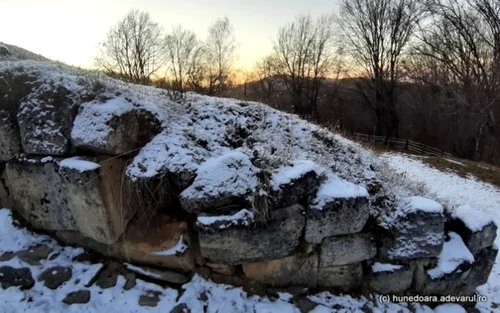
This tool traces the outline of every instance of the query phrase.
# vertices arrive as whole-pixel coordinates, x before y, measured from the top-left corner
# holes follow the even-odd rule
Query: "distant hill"
[[[50,60],[40,55],[19,47],[0,42],[0,61],[12,61],[25,60],[46,61]]]

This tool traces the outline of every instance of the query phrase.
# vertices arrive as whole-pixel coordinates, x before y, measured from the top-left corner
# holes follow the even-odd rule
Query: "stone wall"
[[[5,115],[0,131],[0,180],[0,205],[10,207],[34,228],[49,231],[63,242],[84,247],[141,267],[155,277],[173,283],[182,283],[194,273],[200,273],[216,281],[252,286],[328,288],[344,291],[373,291],[379,293],[417,293],[421,295],[456,294],[472,294],[477,286],[486,282],[498,251],[492,247],[498,228],[491,221],[472,226],[466,215],[448,214],[443,206],[429,199],[418,197],[399,198],[383,210],[377,208],[379,193],[368,194],[365,189],[318,172],[309,161],[289,164],[269,172],[264,171],[258,159],[234,150],[201,164],[196,174],[154,176],[137,181],[126,170],[137,149],[145,145],[158,131],[159,123],[150,113],[128,108],[121,113],[109,113],[106,106],[114,99],[105,100],[99,117],[87,107],[101,104],[95,101],[87,103],[76,110],[72,103],[70,112],[60,113],[56,108],[69,97],[49,97],[46,102],[48,114],[41,114],[45,107],[30,107],[15,116],[0,107],[0,118]],[[225,171],[220,178],[203,166],[207,163]],[[152,195],[161,199],[161,206],[146,205]],[[51,123],[40,121],[34,123],[35,116],[51,116]],[[43,124],[54,131],[36,132],[36,126]],[[86,127],[74,130],[73,120],[79,120],[78,127]],[[104,130],[105,139],[93,137]]]

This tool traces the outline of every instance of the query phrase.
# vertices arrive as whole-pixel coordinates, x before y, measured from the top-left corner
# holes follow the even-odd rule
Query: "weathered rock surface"
[[[71,158],[60,162],[60,172],[64,179],[68,206],[75,220],[77,230],[85,236],[105,244],[111,244],[117,241],[124,231],[134,212],[130,206],[129,195],[123,188],[122,176],[125,165],[125,161],[116,158],[101,161],[99,165],[95,163],[96,159]]]
[[[245,261],[250,261],[266,259],[276,259],[291,255],[295,248],[298,246],[304,225],[303,207],[299,205],[294,205],[287,208],[277,210],[273,210],[271,218],[266,227],[258,228],[253,223],[249,225],[230,225],[226,227],[214,226],[212,229],[206,228],[199,229],[199,237],[201,256],[214,263],[233,264]],[[212,225],[219,225],[215,223]]]
[[[192,271],[194,268],[194,261],[193,250],[190,244],[190,240],[187,223],[183,221],[176,221],[166,216],[159,216],[155,217],[147,223],[147,227],[143,222],[134,221],[130,224],[118,244],[124,245],[119,251],[123,251],[123,257],[133,262],[179,270],[184,271]]]
[[[319,268],[318,286],[329,287],[348,288],[358,286],[363,280],[363,270],[361,262],[356,264],[345,265],[339,266],[335,266]]]
[[[208,160],[199,166],[197,171],[197,175],[192,184],[180,194],[179,198],[183,209],[191,213],[198,213],[205,212],[210,213],[227,211],[236,207],[250,207],[249,197],[257,184],[257,176],[258,170],[251,162],[249,157],[241,152],[234,151]]]
[[[12,194],[10,190],[7,185],[5,170],[5,166],[2,164],[0,164],[0,208],[13,208],[14,206],[14,201],[12,197]]]
[[[316,166],[313,162],[307,161],[297,161],[290,165],[284,166],[275,171],[272,175],[270,184],[272,194],[270,200],[271,208],[281,208],[286,207],[298,202],[303,199],[315,193],[320,183],[320,180],[315,170]]]
[[[252,263],[244,263],[243,268],[246,278],[252,281],[265,284],[276,287],[297,286],[306,286],[313,287],[317,286],[318,272],[318,255],[315,253],[310,255],[294,255],[280,259],[268,260]]]
[[[15,287],[19,287],[23,290],[32,288],[35,283],[32,276],[31,272],[29,268],[15,268],[8,266],[2,266],[0,269],[0,286],[4,289],[14,286]]]
[[[0,108],[0,162],[6,162],[12,159],[22,151],[21,148],[19,130],[17,125],[15,119],[9,111]]]
[[[46,287],[53,290],[58,288],[72,277],[72,272],[71,268],[67,267],[56,266],[49,268],[42,272],[40,276],[38,277],[38,281],[43,282]]]
[[[379,252],[379,258],[386,260],[399,260],[419,258],[434,257],[440,253],[443,246],[444,238],[444,222],[443,207],[434,201],[420,197],[410,197],[403,200],[394,212],[390,212],[387,216],[379,220],[380,225],[386,230],[381,232]]]
[[[117,155],[131,152],[145,145],[159,130],[159,123],[151,113],[139,110],[129,101],[123,98],[108,99],[103,102],[97,100],[82,104],[79,112],[75,119],[71,135],[72,144],[77,148],[94,152],[111,155]]]
[[[91,297],[91,294],[89,290],[81,290],[77,291],[71,292],[70,293],[66,295],[62,302],[68,305],[77,304],[85,304],[89,302]]]
[[[330,237],[324,239],[321,246],[320,263],[320,267],[324,267],[344,265],[358,263],[364,260],[371,259],[376,256],[377,250],[376,245],[370,233],[360,233],[358,234],[354,234]]]
[[[56,161],[50,158],[39,158],[35,159],[25,159],[9,162],[6,166],[6,183],[14,201],[14,209],[27,221],[35,228],[50,230],[76,230],[76,224],[71,211],[68,208],[68,201],[64,182],[58,171],[58,166]]]
[[[70,152],[71,147],[70,142],[70,136],[72,125],[78,109],[79,99],[73,92],[62,86],[52,82],[38,86],[33,93],[24,98],[17,115],[17,119],[20,131],[21,142],[25,153],[29,154],[48,155],[64,155]]]
[[[309,208],[307,211],[307,218],[305,234],[305,241],[312,243],[321,243],[324,238],[329,237],[360,232],[365,224],[369,216],[368,199],[363,197],[357,198],[339,198],[325,204],[321,209]]]
[[[379,267],[383,267],[379,269],[372,265],[372,274],[371,278],[370,283],[371,288],[376,292],[384,294],[384,293],[403,294],[407,290],[412,287],[414,272],[414,268],[410,266],[394,265],[375,263]]]
[[[157,280],[173,284],[185,284],[191,279],[191,275],[184,273],[173,271],[166,269],[160,269],[142,266],[138,266],[128,265],[128,269],[134,272],[139,275],[145,276]]]

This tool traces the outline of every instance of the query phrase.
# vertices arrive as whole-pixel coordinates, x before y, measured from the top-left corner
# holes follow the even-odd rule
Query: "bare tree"
[[[370,105],[374,111],[377,123],[376,128],[376,133],[391,136],[398,136],[399,122],[398,110],[396,104],[396,91],[400,61],[416,29],[423,12],[418,0],[343,0],[339,20],[339,25],[349,53],[360,68],[364,70],[369,79],[367,84],[362,84],[360,90],[364,94],[364,98]]]
[[[488,129],[494,132],[494,115],[500,113],[500,75],[498,71],[500,67],[500,4],[494,0],[428,0],[426,4],[430,16],[420,33],[420,41],[416,47],[419,59],[424,61],[426,65],[433,64],[432,69],[427,65],[428,72],[433,75],[412,75],[434,86],[446,94],[447,98],[442,104],[446,104],[445,110],[448,123],[453,131],[454,151],[460,155],[466,157],[480,159]]]
[[[274,68],[279,76],[283,79],[289,93],[293,101],[293,112],[303,115],[311,115],[315,119],[317,115],[317,103],[321,86],[324,80],[328,74],[334,60],[333,39],[333,17],[330,15],[324,15],[314,21],[310,15],[303,15],[296,18],[294,22],[290,23],[279,29],[277,41],[274,46]]]
[[[184,29],[180,26],[176,26],[165,38],[165,47],[169,64],[168,71],[173,80],[173,88],[181,93],[185,91],[186,85],[188,85],[190,80],[192,80],[201,69],[200,57],[202,56],[203,48],[202,44],[198,40],[194,32]]]
[[[163,42],[161,32],[161,27],[156,23],[152,21],[148,13],[132,10],[117,24],[108,31],[106,39],[102,44],[100,54],[96,59],[96,64],[109,74],[113,74],[134,82],[143,83],[149,82],[151,75],[155,74],[164,63]]]
[[[256,63],[254,66],[254,74],[258,84],[258,90],[257,92],[261,95],[260,100],[268,103],[270,99],[271,99],[275,92],[276,86],[278,82],[278,74],[276,66],[277,66],[277,62],[273,55],[269,55],[258,61]]]
[[[209,34],[205,46],[205,53],[207,69],[208,91],[209,95],[221,94],[230,75],[235,58],[236,46],[237,48],[233,27],[227,17],[225,17],[216,21],[209,29]]]

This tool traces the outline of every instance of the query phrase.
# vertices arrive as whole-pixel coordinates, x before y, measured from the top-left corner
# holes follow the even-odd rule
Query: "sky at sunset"
[[[139,9],[150,13],[153,19],[168,31],[174,26],[180,24],[184,27],[192,30],[203,40],[206,36],[208,27],[219,17],[227,16],[233,24],[239,46],[237,67],[251,67],[255,61],[266,55],[272,48],[272,43],[279,27],[294,19],[298,14],[309,13],[316,16],[338,10],[338,1],[332,0],[141,0],[0,0],[0,42],[16,45],[55,60],[82,67],[91,67],[99,44],[104,38],[109,28],[118,22],[131,9]]]

